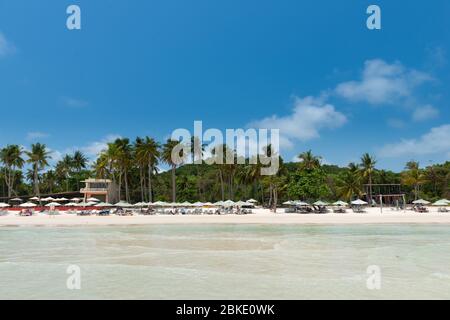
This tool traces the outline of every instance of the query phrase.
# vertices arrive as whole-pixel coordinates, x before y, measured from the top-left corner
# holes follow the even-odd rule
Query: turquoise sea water
[[[158,225],[154,226],[62,227],[0,227],[0,299],[235,299],[369,299],[450,298],[450,226],[436,225],[309,226],[263,225]],[[69,290],[66,285],[68,265],[78,265],[81,272],[81,290]],[[371,265],[379,266],[381,273],[381,289],[367,290],[367,268]]]

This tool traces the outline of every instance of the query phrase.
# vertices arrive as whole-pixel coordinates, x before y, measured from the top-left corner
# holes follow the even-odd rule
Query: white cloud
[[[433,128],[427,133],[416,139],[404,139],[397,143],[390,144],[386,145],[379,150],[379,155],[383,157],[417,156],[432,154],[445,154],[450,158],[450,124],[446,124],[441,126]]]
[[[439,114],[439,110],[430,105],[425,105],[425,106],[417,108],[413,113],[412,117],[414,121],[418,122],[419,121],[423,121],[432,119],[436,118]]]
[[[80,99],[69,97],[62,97],[62,100],[64,104],[68,107],[75,108],[82,108],[88,106],[89,103],[87,101]]]
[[[39,139],[43,139],[49,137],[49,134],[47,133],[36,131],[35,132],[31,132],[27,133],[26,139],[30,141],[38,140]]]
[[[323,98],[310,97],[303,98],[295,98],[293,110],[290,115],[280,117],[276,115],[251,122],[247,127],[271,129],[280,129],[280,147],[289,148],[293,147],[295,141],[305,141],[320,137],[320,131],[324,129],[330,129],[337,128],[346,123],[347,119],[343,114],[335,110],[334,106],[325,102]]]
[[[410,98],[415,88],[425,82],[429,81],[433,78],[425,73],[412,69],[408,69],[398,62],[390,64],[380,59],[366,61],[364,67],[360,81],[351,81],[342,83],[337,86],[335,90],[338,95],[353,101],[364,101],[373,104],[389,104],[398,103],[399,100]]]
[[[8,40],[6,38],[3,33],[0,32],[0,57],[3,57],[14,53],[15,51],[16,50],[14,45]]]
[[[89,158],[97,157],[99,153],[107,148],[107,144],[119,138],[121,138],[121,136],[116,134],[109,134],[104,138],[98,141],[91,142],[91,143],[86,146],[79,148],[82,152],[86,154]]]
[[[396,129],[400,129],[405,127],[406,125],[404,121],[400,119],[391,118],[387,120],[387,124],[391,127]]]

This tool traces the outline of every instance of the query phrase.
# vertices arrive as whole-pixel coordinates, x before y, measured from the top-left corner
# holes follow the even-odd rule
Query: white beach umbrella
[[[100,200],[94,197],[91,197],[86,200],[89,202],[100,202]]]
[[[44,206],[49,207],[55,207],[60,206],[62,205],[56,202],[52,202],[47,204]]]
[[[29,199],[30,200],[35,201],[39,201],[40,198],[36,196]]]
[[[205,204],[201,202],[196,202],[191,205],[198,207],[201,207]]]
[[[207,202],[203,203],[203,206],[213,206],[214,204],[210,202]]]
[[[65,204],[65,206],[70,206],[68,207],[74,206],[72,207],[76,206],[80,205],[74,202],[70,202],[70,203]]]
[[[319,206],[326,206],[329,204],[325,202],[318,200],[320,201],[316,201],[314,204],[314,205]]]
[[[426,205],[430,204],[430,202],[423,199],[419,199],[414,201],[411,203],[416,204]]]
[[[139,203],[135,203],[134,206],[137,207],[143,207],[147,205],[145,202],[137,202]]]
[[[113,205],[109,203],[101,202],[94,205],[96,207],[113,207]]]
[[[305,202],[301,201],[294,201],[295,205],[300,206],[309,206],[309,204]]]
[[[154,206],[165,206],[167,203],[163,201],[157,201],[152,204]]]
[[[57,198],[56,201],[68,201],[69,199],[62,197],[61,198]]]
[[[99,202],[89,201],[86,203],[85,202],[85,206],[93,206]]]
[[[335,202],[334,201],[333,205],[338,206],[344,206],[348,205],[348,203],[340,200]]]
[[[114,204],[114,206],[121,207],[133,207],[133,205],[124,201],[119,201],[118,203]]]
[[[75,197],[71,199],[70,200],[74,202],[78,202],[82,201],[82,199]]]
[[[213,204],[213,205],[218,206],[223,206],[224,204],[224,202],[222,201],[218,201]]]
[[[2,203],[0,203],[0,208],[3,208],[10,207],[10,205],[5,203],[0,202]]]
[[[223,202],[223,205],[226,206],[232,206],[236,204],[234,201],[230,200],[227,200]]]
[[[295,205],[295,202],[290,200],[283,202],[283,205]]]
[[[33,203],[28,202],[24,203],[18,206],[25,208],[27,208],[36,207],[37,205]]]
[[[254,199],[250,199],[246,201],[249,203],[258,203],[258,201]]]
[[[351,204],[356,205],[367,205],[368,203],[360,199],[358,199],[353,201],[352,200]]]
[[[449,203],[446,199],[442,199],[440,200],[439,200],[433,203],[432,205],[435,206],[445,206],[449,205]]]
[[[48,198],[43,198],[42,201],[49,202],[57,200],[51,197],[46,197]]]
[[[192,206],[193,204],[187,201],[183,202],[179,205],[184,206]]]
[[[9,201],[19,202],[21,202],[24,201],[20,198],[14,198]]]

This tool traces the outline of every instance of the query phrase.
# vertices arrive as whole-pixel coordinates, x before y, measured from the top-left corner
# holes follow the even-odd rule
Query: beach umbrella
[[[368,203],[360,199],[358,199],[353,201],[352,200],[351,204],[356,205],[367,205]]]
[[[314,205],[319,206],[326,206],[329,204],[325,202],[318,200],[320,201],[316,201],[314,204]]]
[[[63,197],[55,199],[55,201],[68,201],[68,199]]]
[[[79,204],[72,202],[65,204],[65,206],[78,206]]]
[[[223,202],[223,205],[226,206],[231,206],[235,205],[235,202],[231,200],[227,200]]]
[[[305,202],[301,201],[294,201],[294,204],[298,206],[309,206],[309,204]]]
[[[415,204],[426,205],[430,204],[430,202],[423,199],[418,199],[420,200],[416,200],[411,203]]]
[[[36,196],[31,198],[28,200],[35,201],[39,201],[40,198]]]
[[[218,206],[223,206],[224,204],[224,202],[222,201],[218,201],[213,204],[213,205]]]
[[[52,202],[47,204],[44,206],[49,207],[55,207],[60,206],[62,205],[56,202]]]
[[[86,200],[89,202],[100,202],[100,200],[94,197],[91,197]]]
[[[168,203],[161,201],[157,201],[152,204],[154,206],[164,206]]]
[[[242,201],[239,201],[235,203],[236,205],[241,207],[242,206],[247,206],[251,205],[250,203]]]
[[[14,198],[9,201],[19,202],[21,202],[24,201],[20,198]]]
[[[114,206],[121,207],[133,207],[133,205],[128,203],[124,201],[119,201],[118,203],[114,204]]]
[[[295,205],[295,202],[290,200],[283,202],[283,205]]]
[[[88,201],[90,202],[85,203],[85,206],[93,206],[99,202]]]
[[[36,204],[29,202],[25,202],[27,203],[24,203],[18,206],[25,208],[29,208],[38,206]]]
[[[54,201],[57,200],[51,197],[47,197],[47,198],[40,199],[43,201],[48,202]]]
[[[207,203],[203,203],[203,206],[213,206],[213,203],[209,202],[205,202]]]
[[[254,199],[250,199],[246,201],[249,203],[258,203],[258,201]]]
[[[192,203],[191,203],[187,201],[184,202],[179,205],[182,206],[192,206]]]
[[[340,200],[335,202],[334,201],[333,205],[338,206],[344,206],[348,205],[348,203]]]
[[[76,202],[80,202],[82,199],[75,197],[71,199],[71,201]]]
[[[147,203],[143,202],[137,202],[139,203],[135,203],[134,206],[137,207],[142,207],[147,206]]]
[[[96,207],[113,207],[113,205],[109,203],[101,202],[94,205]]]
[[[0,208],[3,208],[10,207],[10,205],[5,203],[0,203]]]
[[[447,200],[443,199],[439,200],[433,203],[432,205],[435,206],[445,206],[449,205],[449,202]]]
[[[200,207],[204,205],[204,203],[200,202],[196,202],[192,204],[193,206]]]

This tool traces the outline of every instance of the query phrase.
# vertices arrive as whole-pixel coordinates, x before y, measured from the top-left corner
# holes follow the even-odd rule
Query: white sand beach
[[[347,209],[348,213],[302,214],[284,213],[284,209],[280,208],[276,214],[266,209],[254,209],[253,214],[243,215],[156,215],[146,216],[142,215],[126,216],[118,216],[114,215],[106,216],[79,216],[72,214],[63,213],[51,216],[40,213],[30,217],[19,216],[15,211],[0,217],[0,226],[50,226],[115,225],[185,224],[300,224],[413,224],[450,224],[450,213],[439,213],[436,208],[430,208],[430,212],[424,213],[418,213],[411,210],[399,211],[384,207],[383,212],[378,208],[366,208],[364,213],[355,213]]]

